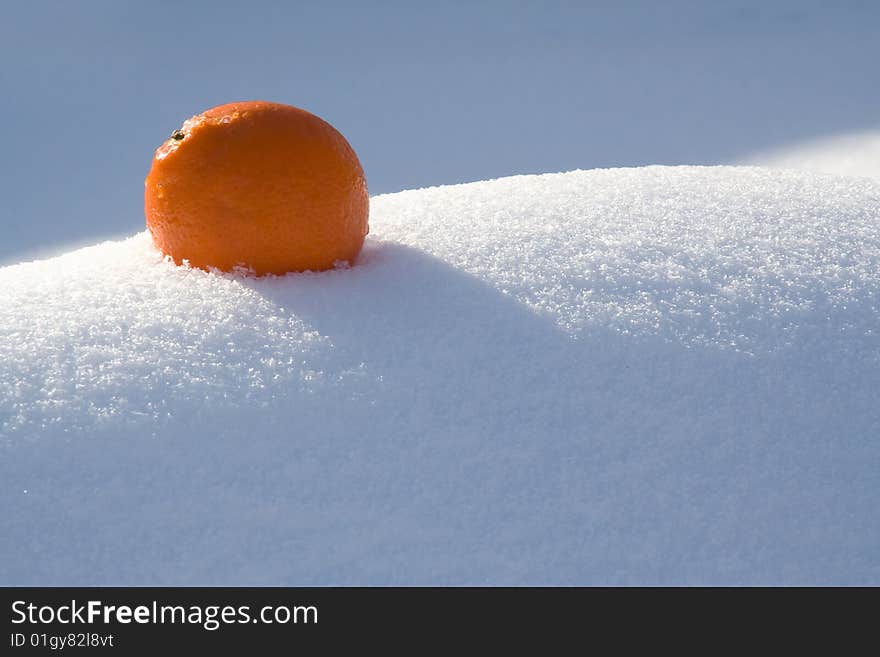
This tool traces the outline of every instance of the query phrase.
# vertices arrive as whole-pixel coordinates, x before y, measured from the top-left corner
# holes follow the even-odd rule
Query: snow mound
[[[880,332],[880,185],[876,181],[754,168],[651,167],[518,177],[373,197],[371,229],[362,257],[352,269],[260,279],[181,268],[161,259],[145,233],[48,260],[0,268],[0,584],[276,584],[880,583]]]
[[[869,132],[850,134],[814,140],[764,153],[750,159],[750,163],[775,168],[779,168],[805,170],[845,176],[859,176],[880,179],[880,132],[870,130]]]

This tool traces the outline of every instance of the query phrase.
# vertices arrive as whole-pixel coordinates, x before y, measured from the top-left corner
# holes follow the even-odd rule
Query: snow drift
[[[777,168],[805,170],[838,175],[870,177],[880,179],[880,131],[874,130],[817,139],[776,149],[755,155],[748,160],[748,164]]]
[[[163,260],[143,234],[47,260],[0,269],[0,584],[290,584],[880,583],[880,402],[880,182],[756,168],[651,167],[519,177],[373,197],[370,236],[358,265],[346,270],[261,279],[179,268]]]

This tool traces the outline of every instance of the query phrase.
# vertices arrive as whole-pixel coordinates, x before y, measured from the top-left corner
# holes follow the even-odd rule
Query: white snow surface
[[[649,167],[516,177],[373,197],[370,234],[359,262],[351,269],[259,279],[178,267],[162,259],[145,233],[45,260],[0,269],[0,583],[9,585],[613,584],[880,584],[880,183],[874,180],[744,167]]]
[[[744,163],[774,168],[788,168],[848,176],[862,176],[880,179],[880,131],[874,130],[816,139],[764,152],[750,158]]]

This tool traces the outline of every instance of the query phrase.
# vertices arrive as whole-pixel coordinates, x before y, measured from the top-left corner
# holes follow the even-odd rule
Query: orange
[[[156,246],[180,265],[185,260],[197,268],[229,271],[241,265],[260,275],[309,270],[326,270],[345,262],[354,263],[368,231],[369,198],[363,170],[353,149],[336,129],[315,115],[293,106],[260,101],[248,101],[217,106],[189,119],[156,151],[145,185],[145,220]]]

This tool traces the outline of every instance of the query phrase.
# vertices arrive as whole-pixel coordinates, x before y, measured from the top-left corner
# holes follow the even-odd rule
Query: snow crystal
[[[352,269],[260,279],[176,267],[154,250],[146,233],[47,260],[0,269],[0,556],[0,584],[373,584],[880,583],[880,398],[880,184],[871,180],[752,168],[649,167],[516,177],[373,197],[370,234],[359,262]]]

